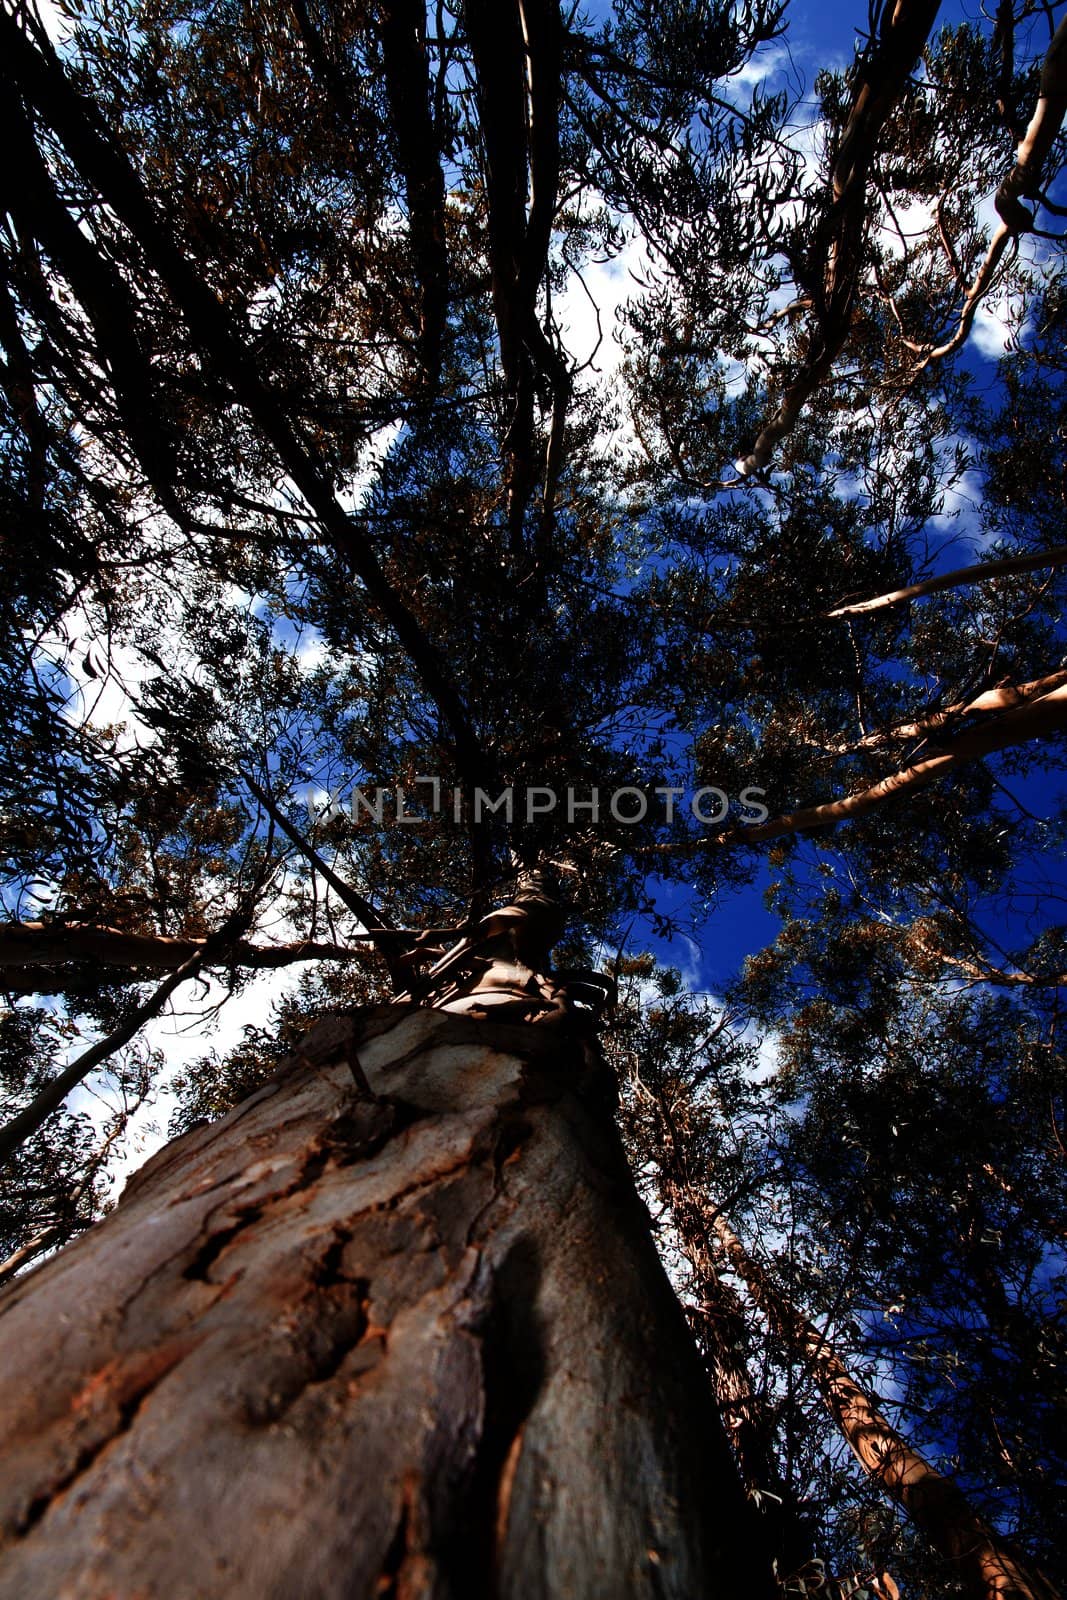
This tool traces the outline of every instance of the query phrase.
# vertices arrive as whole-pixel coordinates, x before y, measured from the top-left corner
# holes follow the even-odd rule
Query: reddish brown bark
[[[606,1069],[591,1047],[555,1028],[498,1024],[394,1006],[318,1024],[282,1075],[217,1124],[192,1132],[149,1161],[106,1221],[0,1295],[0,1359],[7,1377],[0,1417],[6,1472],[0,1484],[0,1591],[12,1595],[219,1597],[560,1597],[770,1596],[770,1578],[747,1539],[748,1513],[685,1323],[659,1263],[614,1130]]]
[[[857,817],[902,794],[924,786],[964,764],[1000,750],[1052,735],[1067,728],[1067,687],[1060,686],[1038,698],[1005,711],[988,722],[957,737],[944,751],[934,752],[905,770],[896,772],[859,793],[794,812],[760,824],[740,827],[716,841],[723,843],[764,840]]]
[[[939,346],[925,350],[915,372],[920,372],[932,362],[943,359],[961,349],[969,336],[978,308],[995,281],[998,268],[1011,242],[1034,227],[1034,214],[1021,202],[1025,198],[1035,202],[1041,195],[1042,173],[1060,130],[1067,107],[1067,17],[1059,22],[1043,66],[1038,100],[1032,118],[1016,150],[1016,160],[996,191],[995,206],[1001,221],[990,242],[989,248],[965,297],[955,329]]]

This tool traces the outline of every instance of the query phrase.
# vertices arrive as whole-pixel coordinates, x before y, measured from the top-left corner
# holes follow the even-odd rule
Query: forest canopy
[[[1065,1081],[1058,1008],[1067,983],[1063,782],[1067,697],[1065,602],[1067,23],[1063,6],[1001,0],[995,11],[909,0],[857,8],[834,55],[820,56],[801,0],[632,0],[560,7],[556,0],[213,0],[5,0],[0,15],[0,452],[0,708],[2,1277],[10,1277],[90,1224],[151,1114],[182,1131],[255,1088],[315,1015],[403,992],[529,868],[555,871],[572,912],[558,962],[610,973],[620,993],[603,1029],[628,1150],[787,1593],[964,1593],[914,1518],[899,1517],[870,1463],[852,1461],[830,1356],[984,1522],[1063,1582],[1067,1323]],[[193,1043],[176,1063],[154,1021],[174,1008]],[[247,1019],[216,1048],[214,1019]]]

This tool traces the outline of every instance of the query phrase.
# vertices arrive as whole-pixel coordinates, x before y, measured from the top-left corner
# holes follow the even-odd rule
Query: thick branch
[[[41,513],[47,488],[48,431],[37,400],[34,365],[20,328],[18,312],[10,290],[5,253],[0,249],[0,348],[5,353],[0,376],[14,417],[21,428],[27,443],[26,485],[28,505],[33,513]]]
[[[131,1040],[145,1023],[158,1015],[173,992],[214,958],[222,954],[248,927],[251,913],[243,907],[158,986],[151,996],[131,1013],[119,1027],[80,1055],[42,1089],[31,1103],[0,1129],[0,1163],[7,1160],[42,1127],[48,1118],[89,1074]]]
[[[543,526],[551,526],[551,504],[559,469],[560,440],[570,389],[569,375],[537,320],[537,295],[545,273],[558,196],[562,34],[558,0],[515,0],[505,5],[488,0],[467,0],[465,12],[468,38],[477,78],[481,127],[486,156],[492,286],[504,378],[513,409],[504,443],[509,485],[509,521],[513,547],[519,547],[524,512],[534,486],[533,388],[535,372],[551,385],[553,413],[544,480]]]
[[[1004,683],[977,696],[971,701],[956,702],[916,721],[874,731],[851,745],[836,747],[835,754],[850,754],[862,749],[878,748],[889,743],[931,738],[967,717],[1004,711],[1043,697],[1051,691],[1067,683],[1067,671],[1061,671],[1026,683],[1015,685]]]
[[[1005,712],[980,727],[964,733],[946,749],[889,776],[857,794],[786,814],[762,823],[739,827],[718,835],[712,842],[719,844],[757,842],[849,820],[862,815],[888,801],[919,788],[975,759],[1067,729],[1067,685]]]
[[[1032,700],[1015,706],[953,740],[950,746],[882,779],[856,794],[810,806],[755,824],[734,826],[707,839],[641,847],[636,854],[670,854],[678,851],[759,842],[812,829],[831,826],[861,816],[888,801],[918,789],[975,759],[1067,730],[1067,684]]]
[[[524,317],[517,293],[526,229],[527,155],[526,102],[527,89],[520,15],[515,0],[467,0],[465,11],[467,35],[476,73],[480,121],[486,161],[489,248],[494,308],[506,386],[512,396],[519,392]]]
[[[1035,974],[1023,970],[997,967],[983,959],[973,959],[951,953],[943,949],[932,939],[913,932],[912,943],[925,955],[931,956],[975,981],[985,983],[995,987],[1011,987],[1028,986],[1042,988],[1055,988],[1067,986],[1067,973]]]
[[[533,317],[537,293],[545,272],[557,202],[560,168],[559,117],[561,93],[561,58],[562,32],[558,0],[519,0],[519,13],[525,46],[528,91],[530,206],[519,270],[519,296],[527,320]]]
[[[849,618],[881,610],[916,598],[989,580],[997,577],[1062,565],[1067,561],[1067,544],[960,568],[866,600],[840,606],[824,614],[827,619]]]
[[[0,991],[53,992],[47,985],[54,978],[62,984],[62,973],[55,970],[70,962],[89,962],[110,967],[169,971],[205,950],[208,940],[129,932],[106,926],[58,922],[50,923],[34,922],[0,925]],[[356,948],[335,943],[303,940],[273,945],[258,945],[240,939],[221,957],[227,964],[259,970],[283,967],[300,961],[323,960],[347,961],[365,959],[366,950],[358,947],[362,936],[355,935]]]
[[[382,42],[387,96],[407,200],[409,232],[420,293],[420,348],[424,373],[431,388],[436,386],[440,370],[442,342],[446,317],[448,270],[445,240],[445,184],[437,154],[430,105],[430,85],[425,43],[425,7],[416,0],[391,0],[382,7]]]
[[[17,98],[8,94],[0,108],[3,142],[9,156],[4,168],[3,203],[9,209],[21,233],[36,238],[67,280],[86,312],[105,362],[117,409],[132,446],[165,510],[179,516],[174,493],[176,465],[159,405],[149,359],[138,340],[136,307],[127,287],[111,263],[75,221],[59,197],[35,143],[31,126]]]

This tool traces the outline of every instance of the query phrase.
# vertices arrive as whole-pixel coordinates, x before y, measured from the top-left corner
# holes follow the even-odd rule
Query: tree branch
[[[635,855],[656,855],[759,842],[853,820],[893,799],[917,790],[969,762],[1007,748],[1029,743],[1067,729],[1067,683],[1029,701],[1018,704],[959,736],[950,745],[852,795],[803,808],[760,823],[735,825],[705,840],[697,839],[639,847]]]
[[[427,385],[432,391],[438,383],[446,318],[448,270],[445,236],[445,183],[436,147],[430,104],[430,84],[425,42],[425,7],[416,0],[391,0],[383,6],[382,41],[386,88],[394,134],[407,197],[409,233],[420,292],[420,352]]]
[[[861,62],[850,110],[831,171],[831,202],[824,222],[817,231],[803,286],[813,301],[815,325],[806,359],[787,386],[777,412],[762,429],[750,451],[736,463],[737,472],[746,477],[768,465],[778,443],[793,430],[807,402],[826,379],[851,330],[861,262],[867,195],[867,178],[882,127],[905,86],[923,50],[937,14],[939,0],[888,0],[883,9],[880,37]]]
[[[78,1056],[37,1094],[30,1104],[0,1128],[0,1163],[6,1161],[41,1128],[52,1112],[59,1108],[70,1093],[97,1067],[133,1038],[145,1023],[158,1015],[173,992],[212,960],[223,954],[250,925],[251,911],[247,904],[229,917],[219,930],[207,940],[158,986],[151,996],[133,1011],[119,1027]]]
[[[0,925],[0,991],[58,993],[63,986],[63,965],[72,962],[89,962],[114,968],[171,970],[204,950],[208,940],[129,932],[114,927],[58,922],[33,922]],[[236,941],[225,954],[226,964],[258,970],[279,968],[298,962],[316,960],[346,961],[364,959],[367,952],[359,945],[373,940],[374,934],[354,935],[352,945],[305,940],[273,945],[257,945],[244,940]],[[55,990],[47,986],[53,980],[60,986]]]
[[[337,500],[328,474],[279,405],[268,381],[260,372],[251,353],[256,343],[247,327],[235,329],[231,310],[223,306],[182,253],[154,207],[130,161],[109,134],[95,106],[74,86],[54,52],[34,47],[14,18],[0,11],[1,71],[8,80],[5,93],[27,96],[64,145],[72,162],[135,238],[185,320],[195,342],[276,451],[278,458],[322,526],[324,535],[364,585],[369,596],[393,628],[452,736],[457,762],[467,781],[482,786],[491,781],[491,764],[476,735],[469,713],[435,645],[389,583],[371,545]]]
[[[1007,710],[979,728],[963,733],[945,750],[934,754],[906,769],[894,773],[855,795],[802,809],[759,824],[741,826],[718,835],[710,842],[722,845],[761,841],[851,820],[876,808],[886,801],[911,792],[975,759],[1067,729],[1067,686],[1061,686],[1032,701]]]
[[[1003,683],[977,696],[973,700],[955,702],[916,721],[874,731],[852,744],[835,747],[833,754],[846,755],[864,749],[878,748],[890,742],[924,740],[949,728],[969,716],[1000,712],[1042,697],[1067,682],[1067,671],[1063,671],[1017,685]]]
[[[311,844],[279,808],[273,797],[248,774],[242,774],[243,781],[277,826],[306,858],[313,868],[334,891],[343,904],[360,920],[375,948],[386,963],[394,989],[399,992],[407,986],[408,974],[398,959],[400,955],[395,940],[388,937],[391,931],[387,922],[371,903],[333,871]]]
[[[864,615],[931,594],[986,581],[997,577],[1062,565],[1067,561],[1067,545],[1059,545],[1043,550],[976,564],[958,569],[894,590],[864,601],[845,604],[823,614],[828,619],[838,619]]]
[[[927,365],[959,351],[969,335],[979,304],[988,292],[1001,259],[1009,243],[1034,229],[1034,214],[1022,204],[1023,197],[1040,201],[1042,168],[1062,124],[1067,107],[1067,15],[1056,30],[1042,69],[1038,103],[1017,152],[1016,163],[1000,184],[994,202],[1001,221],[966,298],[954,333],[939,346],[928,349],[912,374],[916,377]]]

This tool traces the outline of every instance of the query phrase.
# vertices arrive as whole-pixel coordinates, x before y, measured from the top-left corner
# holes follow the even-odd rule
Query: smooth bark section
[[[1032,973],[1022,969],[997,967],[982,957],[967,957],[943,949],[932,939],[913,931],[912,938],[913,947],[926,956],[931,956],[956,972],[961,973],[973,981],[997,987],[1011,987],[1028,986],[1040,988],[1056,988],[1067,985],[1067,972]]]
[[[877,1399],[858,1385],[823,1335],[780,1293],[719,1212],[714,1214],[713,1227],[723,1254],[777,1332],[802,1354],[827,1406],[861,1465],[890,1497],[904,1509],[937,1551],[952,1564],[954,1574],[974,1600],[1060,1600],[1048,1580],[1006,1545],[978,1515],[956,1484],[942,1475],[892,1427],[878,1409]]]
[[[0,1295],[0,1356],[7,1376],[0,1417],[7,1470],[0,1485],[0,1586],[5,1594],[244,1600],[367,1600],[379,1596],[494,1596],[497,1600],[771,1598],[774,1584],[752,1547],[749,1515],[690,1335],[657,1256],[612,1123],[612,1084],[596,1051],[559,1028],[490,1024],[421,1009],[386,1007],[320,1022],[281,1075],[220,1122],[185,1135],[146,1164],[108,1219]]]
[[[1067,545],[1058,545],[1044,550],[963,567],[864,601],[846,604],[824,614],[827,619],[847,618],[864,615],[932,594],[987,581],[997,577],[1057,566],[1067,562]]]
[[[957,701],[915,721],[877,730],[851,744],[834,747],[834,754],[850,754],[856,751],[880,747],[893,742],[924,740],[941,733],[966,717],[1001,712],[1043,697],[1051,691],[1067,683],[1067,671],[1055,673],[1017,685],[1003,683],[978,695],[972,701]]]
[[[926,785],[965,764],[997,751],[1036,740],[1067,729],[1067,686],[1062,686],[1036,699],[1006,711],[981,726],[958,736],[947,749],[894,773],[854,795],[804,808],[762,823],[737,827],[712,839],[712,844],[725,845],[761,841],[854,819],[893,799]]]
[[[1054,988],[1067,985],[1067,973],[1057,973],[1046,975],[1035,975],[1019,969],[1004,969],[939,952],[941,959],[976,980],[997,987],[1029,986]]]

